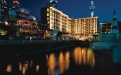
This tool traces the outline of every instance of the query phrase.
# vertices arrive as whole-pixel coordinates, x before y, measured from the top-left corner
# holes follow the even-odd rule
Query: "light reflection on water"
[[[9,63],[6,69],[7,72],[12,72],[12,65],[10,64]]]
[[[47,63],[48,69],[48,75],[55,75],[55,71],[56,63],[56,59],[54,55],[55,54],[50,54],[49,58],[46,54],[47,58],[48,57]]]
[[[40,66],[38,65],[36,65],[36,71],[38,72],[40,68]]]
[[[45,56],[45,62],[47,66],[47,69],[48,75],[57,75],[62,74],[66,71],[68,71],[71,64],[71,62],[72,58],[75,64],[80,66],[83,65],[89,65],[93,68],[95,64],[95,60],[93,51],[89,49],[85,48],[77,47],[72,51],[67,50],[69,51],[61,51],[58,53],[54,52],[56,53],[48,53],[50,54],[46,53]],[[44,64],[39,64],[33,65],[33,62],[36,60],[31,60],[29,61],[25,61],[24,63],[20,62],[18,64],[19,71],[23,74],[21,75],[28,75],[26,74],[27,70],[28,70],[34,67],[32,66],[35,66],[35,72],[38,72],[44,68],[39,68]],[[8,72],[12,72],[12,66],[10,63],[7,67],[6,71]],[[42,60],[40,61],[39,59],[40,62],[44,60]],[[44,57],[43,55],[42,57]]]
[[[49,70],[48,75],[55,75],[55,69],[58,69],[55,67],[59,67],[59,73],[62,74],[64,73],[64,71],[69,69],[70,61],[69,57],[70,59],[70,51],[68,51],[64,53],[61,51],[58,58],[56,57],[52,54],[50,54],[50,58],[52,55],[53,57],[48,59],[47,57],[47,60],[50,60],[54,62],[47,62],[49,63],[48,66],[48,67],[52,66],[54,68],[49,68]],[[93,51],[90,49],[77,47],[73,50],[73,56],[72,54],[75,63],[78,65],[90,65],[93,69],[95,62],[95,60]],[[56,61],[57,60],[59,61]]]
[[[74,58],[75,63],[78,65],[83,65],[81,64],[85,65],[89,65],[93,68],[95,64],[95,60],[93,51],[90,49],[84,48],[76,47],[73,52]]]
[[[58,63],[60,74],[61,74],[66,70],[68,70],[70,63],[69,56],[70,58],[70,52],[68,50],[64,55],[62,51],[59,55],[58,62]]]
[[[46,53],[46,57],[48,68],[48,75],[56,75],[54,74],[58,73],[58,69],[59,69],[59,73],[62,74],[63,74],[65,70],[68,70],[70,63],[70,59],[69,61],[70,56],[70,52],[68,51],[64,53],[61,51],[58,57],[55,57],[54,54],[50,54],[49,57]]]
[[[65,54],[65,70],[68,70],[70,65],[70,58],[69,60],[70,56],[70,52],[68,50]]]
[[[23,63],[19,62],[19,71],[22,71],[22,64]]]
[[[74,58],[75,63],[79,65],[83,64],[82,63],[82,49],[80,47],[76,47],[78,48],[75,48],[73,52]]]
[[[62,52],[59,54],[58,62],[59,70],[61,75],[64,71],[64,67],[65,63],[64,65],[65,60],[64,62],[64,56]]]

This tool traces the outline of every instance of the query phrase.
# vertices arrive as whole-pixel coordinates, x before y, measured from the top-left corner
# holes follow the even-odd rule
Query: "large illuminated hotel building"
[[[46,24],[48,25],[49,29],[54,30],[59,30],[60,32],[64,32],[74,34],[95,34],[98,30],[98,18],[97,16],[95,17],[79,18],[71,18],[67,15],[65,14],[61,11],[57,9],[51,5],[49,6],[48,4],[47,7],[45,7],[41,8],[41,23]]]
[[[55,30],[59,30],[61,32],[67,32],[71,33],[71,20],[73,19],[69,18],[70,17],[57,9],[53,7],[43,7],[45,8],[41,8],[41,22],[48,25],[49,29]]]

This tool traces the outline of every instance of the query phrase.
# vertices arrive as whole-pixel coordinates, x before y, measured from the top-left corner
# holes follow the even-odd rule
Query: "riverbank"
[[[32,43],[18,44],[3,45],[0,45],[0,49],[1,53],[0,51],[0,56],[13,55],[24,53],[28,53],[31,52],[29,53],[39,51],[49,50],[63,48],[75,46],[88,47],[89,47],[90,42],[86,42],[75,40],[76,41],[73,40],[71,41],[52,41],[46,42],[48,41],[43,42],[35,43],[37,42]]]

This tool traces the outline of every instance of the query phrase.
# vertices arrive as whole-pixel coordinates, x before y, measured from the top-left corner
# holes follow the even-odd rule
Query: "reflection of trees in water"
[[[87,65],[91,65],[89,66],[94,67],[95,61],[94,54],[92,50],[90,49],[84,48],[76,47],[73,52],[74,60],[77,65],[82,65],[80,64]]]

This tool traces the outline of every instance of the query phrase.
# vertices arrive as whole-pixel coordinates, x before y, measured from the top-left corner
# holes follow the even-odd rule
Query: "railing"
[[[58,42],[71,41],[75,41],[73,40],[0,40],[0,45],[8,45],[21,44],[25,44],[38,43],[45,43],[54,42]]]

